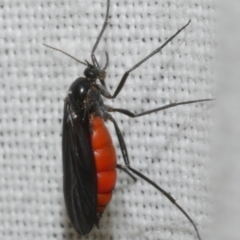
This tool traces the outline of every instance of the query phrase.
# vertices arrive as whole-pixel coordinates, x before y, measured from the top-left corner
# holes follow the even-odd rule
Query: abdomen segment
[[[111,137],[108,130],[105,125],[104,120],[100,117],[94,117],[89,121],[91,121],[92,131],[92,144],[95,160],[97,175],[97,212],[101,214],[104,210],[107,205],[110,201],[112,197],[112,192],[115,186],[117,174],[116,176],[116,154],[115,149],[113,145]]]

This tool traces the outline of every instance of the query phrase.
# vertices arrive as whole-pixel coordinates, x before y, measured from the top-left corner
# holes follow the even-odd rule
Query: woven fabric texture
[[[63,199],[61,139],[62,128],[63,102],[70,84],[78,77],[83,75],[84,66],[58,52],[45,48],[42,43],[57,47],[81,60],[90,60],[91,49],[101,29],[106,10],[106,0],[7,0],[0,2],[1,49],[0,72],[0,231],[0,240],[70,240],[80,239],[72,228],[67,215]],[[126,1],[111,0],[109,24],[96,53],[102,67],[106,62],[105,52],[109,53],[109,65],[107,71],[106,83],[112,93],[125,71],[158,47],[191,19],[191,24],[159,53],[130,74],[123,90],[115,100],[106,102],[109,106],[120,107],[137,113],[173,102],[185,101],[212,97],[212,79],[211,60],[214,54],[214,47],[212,25],[215,19],[212,1],[206,0],[130,0]],[[132,166],[149,177],[171,194],[193,219],[205,240],[208,233],[210,220],[210,199],[208,165],[209,159],[209,135],[211,103],[200,103],[176,107],[164,111],[133,119],[120,114],[113,114],[125,138]],[[118,180],[112,201],[102,217],[101,230],[94,228],[88,237],[82,239],[114,239],[184,240],[197,239],[194,229],[181,212],[162,195],[147,183],[140,179],[135,183],[123,172],[118,172]],[[112,134],[118,157],[118,162],[124,164],[112,123],[107,123]]]

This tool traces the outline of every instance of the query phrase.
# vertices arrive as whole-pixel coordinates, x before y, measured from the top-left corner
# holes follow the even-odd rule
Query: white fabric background
[[[104,16],[106,9],[106,1],[54,0],[8,0],[0,2],[1,39],[0,78],[0,240],[68,240],[79,239],[69,223],[64,204],[62,186],[61,143],[61,122],[63,111],[63,100],[72,81],[82,74],[84,67],[65,56],[42,46],[42,42],[60,48],[81,60],[90,60],[90,51],[102,26]],[[104,65],[105,61],[104,51],[109,53],[110,61],[106,81],[112,92],[116,86],[124,72],[148,53],[155,49],[191,19],[191,25],[167,46],[164,50],[131,74],[124,89],[115,101],[106,101],[110,105],[129,109],[139,112],[176,101],[184,101],[212,97],[212,88],[213,78],[211,65],[215,47],[213,39],[214,33],[212,28],[215,18],[213,3],[208,0],[146,0],[131,0],[125,1],[111,0],[109,26],[97,51],[99,61]],[[208,239],[211,219],[211,192],[209,188],[209,146],[210,114],[213,104],[206,103],[182,106],[136,119],[130,119],[120,114],[113,114],[124,134],[132,166],[148,176],[174,196],[178,202],[191,216],[196,223],[203,239]],[[183,240],[197,239],[192,226],[180,212],[163,196],[141,179],[136,184],[125,174],[119,171],[117,184],[112,201],[103,215],[101,231],[94,228],[89,236],[82,239],[132,239]],[[119,157],[119,163],[123,162],[112,126],[108,124],[113,134]]]

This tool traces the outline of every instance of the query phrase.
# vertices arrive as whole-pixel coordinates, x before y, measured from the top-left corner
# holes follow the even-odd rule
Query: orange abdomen
[[[116,180],[116,154],[115,149],[113,145],[111,137],[108,130],[105,125],[104,120],[100,117],[94,117],[91,119],[92,131],[92,145],[94,153],[96,167],[97,175],[97,193],[98,197],[97,204],[97,212],[102,213],[107,205],[110,201],[112,197],[112,192],[115,186]]]

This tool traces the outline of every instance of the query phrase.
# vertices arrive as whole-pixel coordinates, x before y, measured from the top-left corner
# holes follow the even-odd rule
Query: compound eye
[[[85,74],[86,78],[89,78],[94,79],[99,77],[100,73],[100,72],[97,68],[93,68],[89,67],[84,70],[84,76]]]

